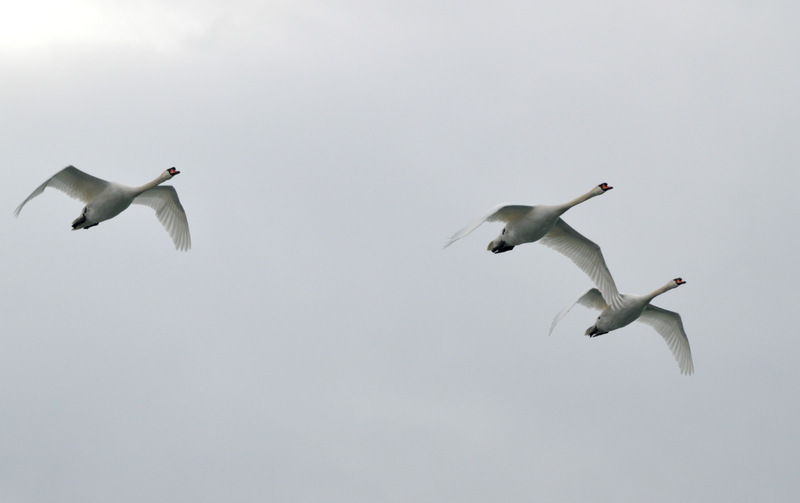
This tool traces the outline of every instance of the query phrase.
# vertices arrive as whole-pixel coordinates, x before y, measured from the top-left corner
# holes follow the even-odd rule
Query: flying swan
[[[501,205],[495,207],[454,234],[445,244],[445,248],[469,234],[486,221],[501,221],[506,224],[499,236],[489,243],[488,250],[496,254],[512,250],[517,245],[538,241],[564,255],[576,264],[595,283],[602,293],[616,305],[621,296],[607,267],[599,246],[576,231],[560,218],[569,209],[587,200],[602,194],[613,188],[606,183],[602,183],[586,193],[564,204],[547,206]]]
[[[62,191],[71,197],[83,201],[86,205],[78,218],[73,221],[72,230],[87,229],[116,216],[133,204],[143,204],[155,210],[157,218],[165,228],[174,242],[176,249],[184,251],[192,247],[187,218],[176,191],[173,186],[158,186],[180,173],[174,167],[165,171],[153,181],[139,187],[130,187],[100,179],[79,170],[73,166],[68,166],[51,177],[30,194],[13,212],[17,217],[25,204],[39,195],[49,186]]]
[[[576,304],[601,311],[594,325],[588,328],[584,334],[590,337],[595,337],[623,327],[635,321],[646,323],[652,327],[664,338],[679,366],[682,374],[691,375],[694,370],[689,341],[684,329],[681,318],[678,313],[660,308],[650,304],[653,298],[686,283],[681,278],[677,278],[649,294],[640,296],[622,293],[618,308],[609,307],[606,301],[607,297],[594,287],[588,291],[555,317],[551,325],[550,334],[558,323],[571,309]]]

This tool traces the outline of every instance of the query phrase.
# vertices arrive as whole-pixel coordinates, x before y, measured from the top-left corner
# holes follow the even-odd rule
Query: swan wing
[[[566,256],[578,266],[582,271],[586,273],[599,289],[607,303],[616,309],[621,306],[622,299],[618,291],[613,278],[607,266],[599,246],[576,231],[559,217],[554,226],[539,242]]]
[[[134,198],[133,203],[148,206],[155,210],[157,218],[168,232],[178,250],[185,251],[191,248],[191,241],[187,217],[174,187],[170,186],[158,186],[147,190]]]
[[[556,316],[551,324],[549,335],[551,335],[555,327],[574,306],[576,304],[580,304],[586,307],[602,311],[608,307],[600,291],[596,288],[592,288],[572,303]]]
[[[108,186],[109,182],[95,177],[79,170],[73,166],[68,166],[57,173],[38,187],[18,206],[14,212],[17,217],[24,205],[42,193],[48,187],[53,187],[65,193],[71,197],[87,203]]]
[[[690,346],[687,336],[684,329],[680,315],[678,313],[660,308],[652,305],[648,305],[638,320],[651,326],[663,337],[679,365],[682,374],[691,375],[694,370]]]
[[[496,221],[501,221],[508,222],[521,217],[530,212],[533,208],[532,206],[518,205],[510,205],[502,204],[492,208],[484,215],[476,219],[466,226],[458,231],[449,238],[445,244],[444,249],[456,241],[468,235],[483,223],[487,221],[491,222]]]

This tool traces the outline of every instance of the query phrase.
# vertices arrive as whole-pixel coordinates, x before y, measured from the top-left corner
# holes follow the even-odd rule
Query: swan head
[[[166,171],[166,175],[167,174],[169,178],[171,178],[176,175],[181,173],[174,167],[172,167]]]
[[[599,184],[597,187],[599,189],[599,193],[603,193],[607,191],[608,190],[613,189],[613,187],[604,182],[604,183]]]
[[[674,283],[674,287],[677,287],[681,285],[687,283],[683,279],[679,277],[680,278],[676,278],[671,282]]]

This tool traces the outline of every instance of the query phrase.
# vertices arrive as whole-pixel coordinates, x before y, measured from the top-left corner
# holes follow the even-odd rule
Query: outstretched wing
[[[660,308],[652,305],[648,305],[638,320],[651,326],[663,337],[679,365],[682,374],[691,375],[694,371],[690,345],[682,323],[681,317],[678,313]]]
[[[521,217],[530,212],[533,208],[532,206],[516,205],[498,205],[490,210],[484,215],[477,219],[458,231],[448,239],[444,246],[444,249],[454,242],[468,235],[483,223],[487,221],[500,221],[507,222]]]
[[[71,197],[87,203],[108,186],[109,182],[95,177],[79,170],[73,166],[68,166],[57,173],[38,187],[18,206],[14,212],[15,216],[18,216],[22,208],[31,200],[39,195],[48,187],[52,187],[62,191]]]
[[[552,229],[539,242],[563,254],[576,264],[582,271],[586,273],[599,289],[607,304],[615,308],[621,307],[621,297],[618,291],[613,278],[609,271],[599,246],[576,231],[559,217]]]
[[[148,190],[134,198],[133,203],[148,206],[155,210],[157,218],[168,232],[178,250],[185,251],[191,248],[191,241],[187,217],[178,197],[176,190],[171,186],[158,186]]]
[[[603,297],[598,289],[592,288],[585,293],[556,316],[551,324],[549,335],[551,335],[555,327],[572,308],[576,304],[580,304],[586,307],[602,311],[608,307]]]

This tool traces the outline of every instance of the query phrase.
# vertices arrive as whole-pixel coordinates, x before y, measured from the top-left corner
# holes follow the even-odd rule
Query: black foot
[[[501,241],[501,243],[497,246],[491,249],[492,253],[496,254],[506,252],[511,250],[515,247],[513,246],[507,245],[506,243]]]
[[[73,221],[72,225],[72,229],[75,230],[79,227],[78,226],[86,221],[86,217],[85,215],[87,211],[88,207],[84,207],[80,217]]]

